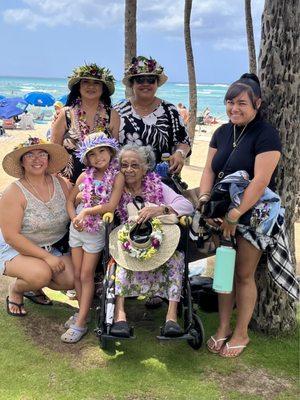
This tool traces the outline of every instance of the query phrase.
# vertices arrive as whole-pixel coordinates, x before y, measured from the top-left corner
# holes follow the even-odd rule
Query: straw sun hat
[[[3,170],[9,175],[18,178],[24,177],[23,169],[21,165],[21,159],[24,154],[33,150],[45,150],[49,155],[49,159],[47,171],[50,174],[56,173],[60,171],[67,165],[69,158],[68,154],[64,147],[58,144],[54,144],[39,138],[35,137],[29,137],[26,141],[22,143],[15,147],[13,151],[7,154],[4,158],[2,164]]]
[[[109,246],[110,253],[117,263],[124,268],[133,271],[148,271],[153,270],[164,264],[172,256],[176,249],[180,238],[180,230],[177,224],[166,224],[162,222],[164,216],[153,219],[142,225],[137,225],[134,217],[129,216],[129,222],[117,227],[110,233]]]
[[[151,58],[147,58],[143,56],[139,56],[133,58],[131,63],[125,71],[124,76],[122,83],[126,86],[130,86],[130,78],[141,75],[153,75],[157,76],[158,80],[158,86],[162,85],[166,82],[168,78],[163,71],[164,69],[156,60]]]
[[[99,81],[106,85],[108,89],[110,95],[114,94],[115,88],[114,84],[115,80],[109,69],[103,67],[99,67],[97,64],[93,63],[94,64],[86,64],[82,66],[78,67],[73,70],[73,74],[69,77],[68,88],[71,90],[74,85],[83,79],[87,79]]]

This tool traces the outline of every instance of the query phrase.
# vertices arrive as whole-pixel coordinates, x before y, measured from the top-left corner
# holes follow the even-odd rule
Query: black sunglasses
[[[132,78],[136,83],[141,84],[147,83],[150,84],[154,84],[156,82],[157,78],[156,76],[136,76]]]

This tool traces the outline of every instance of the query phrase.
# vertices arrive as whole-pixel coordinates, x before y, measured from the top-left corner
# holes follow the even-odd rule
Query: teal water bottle
[[[216,292],[221,293],[231,293],[233,288],[233,284],[235,265],[236,254],[236,250],[232,247],[232,243],[228,241],[221,241],[221,246],[217,248],[216,255],[213,284],[213,288]]]

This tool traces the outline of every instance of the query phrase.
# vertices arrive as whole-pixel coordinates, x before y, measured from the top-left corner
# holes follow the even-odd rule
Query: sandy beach
[[[216,128],[221,125],[217,124],[209,126],[205,125],[196,130],[192,154],[190,158],[190,165],[184,167],[182,174],[183,180],[187,182],[190,188],[198,187],[202,172],[204,167],[210,139]],[[0,162],[2,166],[2,161],[5,155],[10,151],[19,143],[25,140],[29,135],[44,138],[49,127],[49,125],[41,125],[35,124],[35,130],[6,130],[6,134],[4,136],[0,136]],[[300,275],[300,224],[299,222],[295,224],[295,226],[296,260],[297,258],[297,274]],[[0,192],[2,192],[8,184],[14,181],[14,178],[9,176],[3,171],[1,166],[0,175]]]

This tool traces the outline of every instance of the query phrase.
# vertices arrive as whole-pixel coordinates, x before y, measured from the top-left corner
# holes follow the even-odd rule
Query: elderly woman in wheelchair
[[[180,230],[176,223],[178,216],[193,214],[193,205],[182,196],[177,194],[170,188],[162,183],[158,175],[151,171],[155,165],[155,155],[150,147],[132,145],[128,144],[121,151],[119,157],[121,171],[125,177],[125,189],[118,207],[117,212],[122,224],[111,233],[110,242],[110,252],[117,264],[115,286],[116,304],[115,302],[114,322],[111,328],[111,334],[118,337],[130,337],[130,331],[125,312],[125,298],[140,296],[159,296],[168,300],[168,308],[165,322],[161,330],[162,335],[169,337],[180,336],[183,332],[177,321],[177,307],[180,300],[184,267],[184,255],[176,249],[180,238]]]

